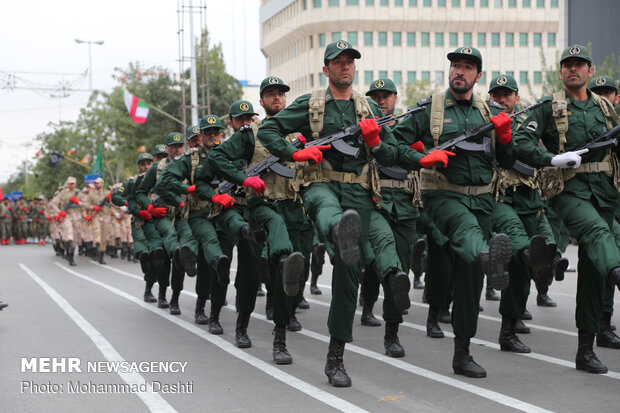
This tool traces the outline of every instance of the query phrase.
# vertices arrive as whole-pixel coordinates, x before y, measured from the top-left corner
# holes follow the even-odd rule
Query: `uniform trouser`
[[[616,287],[615,285],[607,281],[605,287],[603,299],[603,312],[613,314],[614,303],[613,303]],[[620,249],[620,224],[617,219],[614,219],[612,225],[612,233],[615,239],[616,244]]]
[[[73,227],[71,219],[67,217],[65,217],[58,225],[60,234],[60,238],[61,238],[63,242],[73,241],[74,240],[73,231]]]
[[[569,243],[571,238],[571,234],[566,226],[559,217],[556,213],[552,207],[548,207],[545,212],[553,234],[555,242],[558,247],[559,251],[563,253],[566,249]]]
[[[22,239],[23,237],[22,227],[20,224],[19,220],[16,219],[14,222],[13,227],[13,236],[17,239]]]
[[[331,181],[331,183],[314,183],[307,187],[302,194],[305,208],[318,230],[320,239],[324,240],[327,251],[333,264],[332,289],[332,295],[328,320],[328,328],[331,337],[341,341],[352,342],[352,333],[353,321],[355,313],[360,272],[360,263],[348,266],[342,262],[337,246],[333,242],[331,235],[332,227],[340,222],[343,212],[348,207],[343,207],[340,202],[340,185]],[[367,235],[371,209],[355,208],[361,219],[361,233],[358,246],[362,254],[361,260],[364,261],[364,252],[367,248]]]
[[[148,220],[143,222],[142,229],[143,233],[147,240],[147,249],[149,253],[153,252],[155,249],[163,247],[163,241],[161,236],[157,230],[152,220]]]
[[[166,287],[170,286],[173,291],[183,291],[184,275],[184,268],[177,268],[176,264],[172,261],[166,260],[165,264],[163,269],[157,269],[157,281],[161,287]]]
[[[11,237],[10,226],[7,222],[0,222],[0,238],[3,239]]]
[[[82,241],[82,225],[83,217],[79,214],[71,214],[71,219],[73,227],[73,230],[75,245],[80,245]]]
[[[148,251],[148,242],[147,238],[144,233],[143,226],[137,226],[132,222],[131,226],[132,234],[134,241],[134,254],[136,258],[139,258],[142,252]]]
[[[450,241],[450,245],[455,254],[453,270],[454,274],[454,299],[452,315],[452,326],[457,337],[468,338],[476,336],[480,295],[483,283],[483,274],[477,265],[477,258],[480,252],[488,251],[488,240],[490,236],[491,222],[491,215],[481,210],[471,209],[462,203],[459,199],[448,197],[433,197],[425,201],[425,210],[429,218],[436,223],[437,227]]]
[[[120,224],[120,234],[121,242],[129,243],[133,242],[132,236],[131,225],[131,217],[128,215],[126,215],[121,219]]]
[[[222,286],[219,281],[215,272],[210,264],[206,262],[202,254],[199,254],[198,263],[198,271],[195,288],[197,296],[208,298],[211,300],[212,305],[219,306],[223,306],[226,300],[226,296],[228,285]],[[232,237],[222,232],[218,232],[217,234],[223,253],[229,257],[232,257],[234,244]]]
[[[608,276],[613,268],[620,266],[620,251],[611,232],[611,227],[613,220],[614,208],[601,208],[595,199],[584,200],[565,192],[549,200],[553,209],[566,225],[571,235],[575,237],[579,243],[578,260],[577,303],[575,317],[578,330],[590,333],[598,333],[603,303],[603,295]]]
[[[219,243],[218,236],[213,221],[208,219],[206,215],[191,214],[191,212],[187,223],[190,228],[195,240],[198,242],[201,254],[208,265],[210,264],[215,260],[222,255],[222,250]]]
[[[198,243],[194,237],[187,221],[178,217],[174,218],[174,225],[170,217],[166,216],[166,217],[154,219],[154,224],[162,239],[164,248],[169,257],[172,258],[174,252],[182,246],[185,245],[189,246],[196,257],[198,254]]]

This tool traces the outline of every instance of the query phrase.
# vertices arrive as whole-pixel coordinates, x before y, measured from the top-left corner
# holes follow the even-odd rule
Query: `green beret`
[[[171,132],[173,133],[169,133],[166,139],[166,145],[171,146],[169,145],[181,144],[185,144],[185,139],[182,134],[181,132]]]
[[[235,102],[230,106],[229,115],[234,118],[241,116],[245,114],[258,115],[258,114],[254,112],[252,103],[246,100],[240,100]]]
[[[479,50],[473,47],[467,46],[457,48],[454,52],[448,53],[447,58],[452,62],[459,59],[469,59],[475,61],[478,66],[478,70],[481,71],[482,69],[482,58],[481,54]]]
[[[263,91],[268,88],[271,87],[276,87],[281,89],[285,92],[288,92],[290,89],[290,87],[284,83],[282,79],[278,77],[272,76],[273,77],[268,77],[263,80],[260,85],[259,94],[262,96]]]
[[[371,92],[383,90],[391,92],[397,95],[397,90],[394,83],[391,79],[385,78],[380,78],[371,83],[370,90],[365,94],[370,97]]]
[[[586,61],[591,64],[592,61],[587,48],[581,45],[573,45],[568,47],[563,51],[560,62],[560,66],[564,60],[571,58],[578,58]]]
[[[166,154],[167,156],[167,152],[164,144],[160,144],[155,146],[153,153],[154,157],[156,155]]]
[[[518,86],[516,81],[513,76],[505,74],[507,75],[500,75],[492,79],[489,86],[489,93],[498,88],[506,88],[516,92],[518,92]]]
[[[342,40],[328,44],[325,50],[324,57],[324,63],[327,64],[327,61],[335,58],[343,52],[348,50],[353,52],[353,57],[357,59],[361,58],[360,52],[354,48],[347,42],[343,40]]]
[[[222,128],[222,126],[220,118],[216,115],[208,114],[210,115],[203,116],[200,121],[199,124],[200,130],[205,130],[211,128]]]
[[[618,93],[618,88],[617,83],[612,77],[608,76],[598,76],[591,79],[588,86],[589,90],[594,90],[598,88],[609,88],[614,90]]]
[[[147,152],[143,153],[140,153],[137,158],[137,163],[140,163],[140,161],[145,160],[153,160],[153,156],[149,153],[145,153]]]

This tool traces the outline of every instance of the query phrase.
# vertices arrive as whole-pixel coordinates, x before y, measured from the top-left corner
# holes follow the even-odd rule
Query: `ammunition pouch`
[[[444,175],[432,169],[422,169],[420,172],[420,189],[422,192],[432,190],[444,190],[453,192],[468,196],[473,196],[495,192],[497,179],[497,174],[494,172],[493,176],[489,184],[480,186],[464,186],[451,183]]]
[[[538,174],[539,182],[539,186],[541,190],[541,200],[547,200],[561,193],[564,189],[564,175],[561,168],[557,167],[549,166],[540,169]]]
[[[537,170],[533,176],[526,176],[513,170],[508,170],[500,168],[499,167],[497,175],[497,183],[496,200],[503,200],[504,197],[508,188],[513,188],[513,192],[520,186],[526,186],[537,191],[539,182],[538,174]]]

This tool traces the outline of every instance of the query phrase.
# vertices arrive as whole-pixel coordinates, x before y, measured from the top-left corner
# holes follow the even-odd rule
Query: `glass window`
[[[320,8],[322,5],[322,0],[313,0],[313,4],[314,8]]]
[[[520,33],[519,39],[520,45],[521,46],[527,46],[528,44],[528,33]]]
[[[444,44],[444,34],[442,33],[435,33],[435,45],[438,46],[443,46]]]
[[[472,46],[472,33],[464,33],[463,36],[463,45],[466,46]]]
[[[421,35],[421,45],[424,46],[429,46],[430,40],[430,34],[427,32],[422,32]]]
[[[409,6],[412,7],[417,7],[417,0],[409,0]]]
[[[502,0],[494,0],[494,7],[497,8],[501,8],[503,7]]]
[[[401,32],[394,32],[393,35],[393,46],[401,46]]]
[[[488,0],[480,0],[480,7],[488,7]]]
[[[359,0],[346,0],[346,5],[357,5],[359,4]]]
[[[347,35],[347,41],[353,46],[357,46],[358,36],[357,37],[358,33],[356,32],[348,32]]]
[[[505,40],[506,46],[514,46],[514,34],[512,33],[506,33]]]
[[[341,33],[339,32],[333,32],[332,35],[332,42],[336,42],[340,40],[341,40]]]
[[[446,0],[437,0],[437,6],[440,7],[446,7]]]
[[[312,48],[313,48],[313,37],[311,34],[309,37],[309,47]]]
[[[325,47],[326,45],[326,37],[324,33],[320,33],[319,36],[319,46],[321,47]]]
[[[389,4],[389,0],[380,0],[380,5],[383,6],[388,6]]]
[[[545,6],[545,0],[537,0],[537,7],[540,8],[544,8]]]
[[[309,75],[309,79],[310,87],[313,88],[314,86],[314,78],[313,74],[311,74]]]
[[[558,8],[558,0],[550,0],[550,4],[551,8]]]
[[[556,47],[556,34],[554,33],[548,33],[548,46]]]
[[[365,77],[364,82],[367,85],[371,84],[371,83],[373,80],[373,71],[365,71],[364,74]]]
[[[422,71],[421,78],[421,80],[425,82],[430,83],[430,71]]]
[[[435,84],[439,86],[444,84],[444,72],[442,71],[436,71],[435,74]]]
[[[538,71],[534,71],[534,84],[536,84],[537,85],[542,83],[542,72]]]
[[[524,85],[527,84],[528,80],[528,72],[526,71],[520,71],[519,82],[519,83]]]
[[[379,32],[378,35],[378,45],[381,46],[386,46],[387,44],[387,32]]]
[[[381,78],[387,78],[387,73],[389,72],[385,71],[379,71],[378,77]]]
[[[492,78],[494,78],[498,76],[499,76],[500,72],[498,71],[492,71]]]
[[[339,0],[329,0],[328,5],[331,7],[339,6]]]
[[[303,10],[306,10],[307,8],[307,0],[303,0]]]
[[[402,7],[403,5],[403,0],[395,0],[394,3],[394,5],[398,7]]]
[[[485,84],[486,82],[486,71],[482,71],[481,74],[481,76],[479,82],[481,84]]]
[[[474,0],[466,0],[466,7],[474,7]]]
[[[460,7],[460,0],[452,0],[452,7]]]
[[[373,32],[364,32],[364,46],[372,46],[373,42]]]
[[[416,72],[414,71],[408,71],[407,74],[407,83],[415,83],[416,79]]]
[[[522,0],[522,6],[523,8],[530,7],[531,5],[531,1],[529,0]]]
[[[392,79],[396,85],[401,85],[402,83],[402,72],[400,71],[394,71],[393,74],[393,79]]]
[[[534,42],[534,46],[541,46],[542,40],[542,34],[540,33],[534,33],[533,40]]]
[[[514,77],[514,71],[506,71],[506,75],[508,75]]]
[[[508,0],[508,7],[512,8],[516,8],[516,0]]]
[[[374,6],[374,0],[366,0],[365,4],[368,6]]]
[[[478,46],[486,46],[486,33],[478,33]]]
[[[416,41],[415,40],[415,32],[408,32],[407,35],[407,46],[415,46]]]
[[[498,33],[493,33],[492,32],[491,37],[492,43],[491,41],[492,46],[496,47],[500,46],[500,34]]]
[[[357,85],[358,83],[358,71],[355,71],[353,83]]]
[[[423,6],[426,7],[431,7],[432,5],[432,1],[430,0],[423,0]]]
[[[449,45],[453,47],[458,47],[458,33],[454,32],[451,32],[449,35]]]
[[[320,84],[321,86],[325,86],[327,83],[327,79],[323,72],[322,72],[319,74],[320,78]]]

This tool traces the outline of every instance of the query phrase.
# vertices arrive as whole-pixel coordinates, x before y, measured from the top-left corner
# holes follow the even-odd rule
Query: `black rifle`
[[[588,152],[581,155],[582,159],[589,157],[598,152],[606,149],[616,147],[618,144],[618,139],[615,137],[620,134],[620,125],[617,125],[608,131],[600,135],[592,141],[588,142],[573,151],[578,151],[584,149],[588,149]],[[575,162],[572,161],[568,163],[568,166],[574,166]]]
[[[168,206],[162,198],[163,197],[157,196],[152,200],[151,205],[152,203],[153,207],[168,207]],[[184,201],[187,199],[187,195],[185,194],[180,195],[180,196],[183,202]]]
[[[444,150],[453,151],[457,148],[469,152],[486,152],[486,145],[483,143],[479,143],[471,142],[471,140],[482,137],[489,134],[494,128],[494,124],[490,121],[482,125],[469,130],[456,137],[429,150],[429,153],[438,150]],[[530,111],[539,106],[544,102],[538,102],[525,108],[509,116],[513,119],[523,113]]]
[[[67,204],[64,209],[66,211],[67,211],[72,208],[79,208],[80,206],[80,205],[74,202],[70,199],[69,200]],[[71,196],[76,196],[78,192],[77,192]]]
[[[535,168],[532,167],[518,160],[517,160],[512,167],[512,169],[521,174],[526,176],[530,176],[530,177],[535,175]]]

